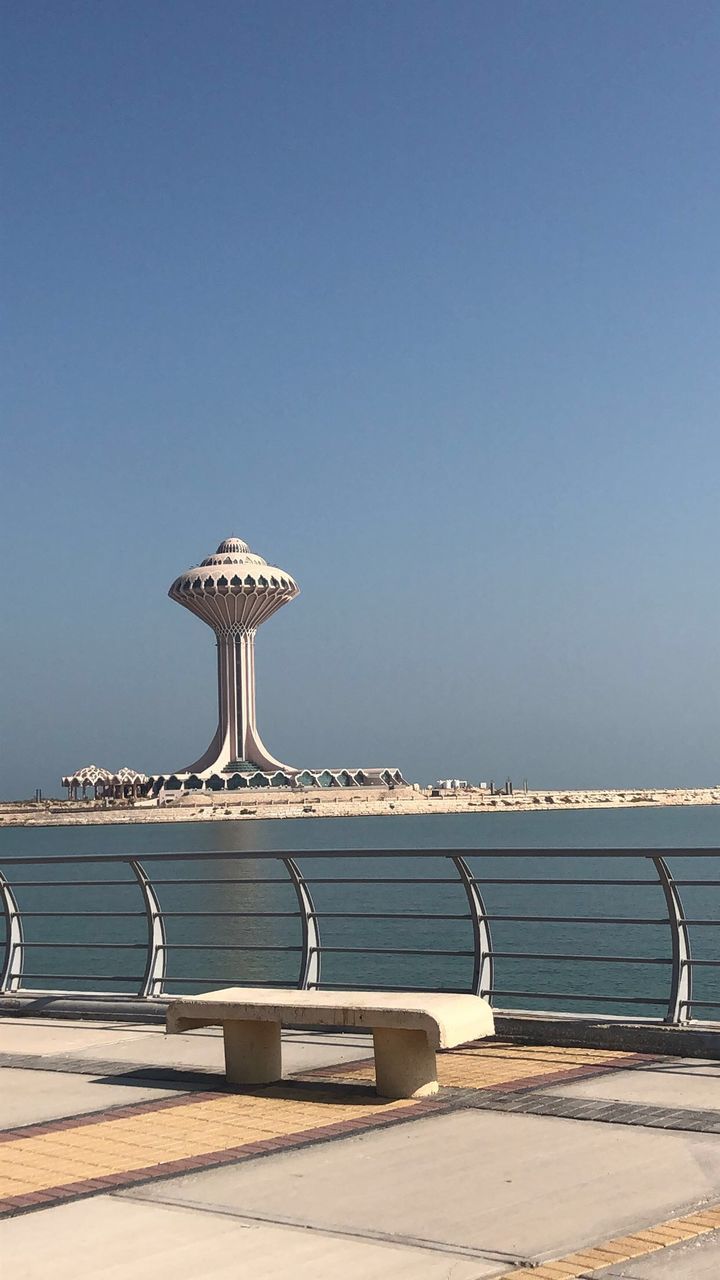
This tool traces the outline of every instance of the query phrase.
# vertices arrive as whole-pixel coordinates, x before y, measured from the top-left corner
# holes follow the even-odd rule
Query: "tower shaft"
[[[217,633],[218,713],[218,726],[213,742],[201,758],[182,772],[202,774],[221,770],[232,764],[248,764],[260,769],[296,771],[272,756],[264,746],[257,727],[255,687],[255,628],[241,627]]]

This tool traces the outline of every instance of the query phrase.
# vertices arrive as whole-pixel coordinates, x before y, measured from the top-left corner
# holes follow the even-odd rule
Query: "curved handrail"
[[[157,998],[163,994],[167,967],[167,938],[164,918],[157,894],[142,864],[135,859],[130,859],[129,864],[137,880],[142,893],[147,921],[147,951],[145,971],[138,994],[142,998]]]
[[[302,952],[298,984],[299,989],[317,988],[320,983],[321,959],[321,948],[318,918],[311,893],[296,861],[289,857],[284,857],[283,861],[294,887],[301,915],[302,939]]]
[[[665,858],[655,855],[653,862],[664,894],[668,912],[668,919],[671,931],[672,963],[671,985],[665,1022],[676,1024],[687,1021],[692,1003],[692,963],[689,933],[681,897],[678,887],[673,878]]]
[[[7,879],[0,872],[0,900],[6,931],[4,960],[0,973],[0,992],[13,992],[19,990],[22,982],[24,955],[24,943],[22,917],[17,900]]]
[[[494,965],[491,935],[488,915],[479,887],[465,858],[456,855],[452,859],[464,888],[471,912],[474,943],[474,964],[472,986],[473,993],[490,999],[494,984]]]
[[[425,957],[433,967],[418,989],[469,990],[501,1005],[504,998],[529,999],[581,1005],[661,1010],[665,1021],[675,1025],[692,1021],[696,1009],[720,1010],[720,1002],[693,995],[693,971],[697,965],[720,972],[715,950],[692,956],[691,933],[720,927],[720,918],[690,919],[681,898],[684,885],[720,887],[720,848],[693,849],[540,849],[307,850],[295,852],[272,850],[93,855],[81,854],[1,859],[13,868],[12,885],[0,874],[0,905],[7,936],[0,966],[0,993],[38,992],[35,982],[71,983],[52,990],[97,995],[91,984],[128,984],[112,967],[113,948],[144,953],[144,973],[137,980],[136,995],[154,1001],[165,994],[170,951],[177,947],[198,961],[182,971],[193,975],[172,982],[235,985],[243,983],[243,965],[236,960],[245,953],[299,955],[298,971],[290,982],[302,988],[339,985],[321,979],[324,958],[337,954],[382,958],[383,989],[406,989],[412,978],[412,957]],[[84,941],[38,938],[34,923],[30,941],[23,921],[35,917],[143,917],[147,925],[146,941]],[[239,906],[217,893],[198,910],[162,908],[162,886],[283,885],[293,885],[297,909],[275,909],[276,900],[261,904],[245,893]],[[567,913],[573,897],[563,903],[554,890],[545,909],[542,893],[528,897],[526,887],[543,886],[627,887],[664,897],[665,913],[642,905],[645,915],[623,914],[626,898],[617,892],[604,913],[593,902],[587,914]],[[667,1000],[628,976],[605,989],[583,977],[578,995],[577,966],[608,966],[667,966],[671,972]],[[133,881],[99,869],[111,863],[130,871],[143,897],[143,911],[84,909],[80,889],[133,885]],[[106,970],[97,977],[65,971],[53,956],[51,973],[30,972],[28,957],[53,947],[62,955],[96,949]],[[202,941],[168,940],[167,921],[176,917],[222,917],[235,921],[236,931],[200,934]],[[650,939],[660,938],[659,926],[669,927],[668,944],[648,955],[629,954],[623,935],[632,937],[634,926],[651,927]],[[357,905],[356,886],[401,886],[399,910],[390,891],[377,909]],[[202,955],[229,952],[237,972],[224,978],[203,974]],[[53,891],[64,884],[76,890],[71,910],[58,909],[63,900],[46,897],[35,911],[25,889]],[[523,978],[511,989],[496,985],[496,970],[507,961],[524,961]],[[241,930],[246,917],[284,920],[280,932],[259,931],[248,939]],[[442,886],[462,885],[466,901],[464,911],[444,907]],[[518,910],[512,900],[493,910],[491,901],[495,886],[522,890]],[[316,908],[313,888],[319,884],[335,886],[336,907]],[[322,923],[334,919],[347,921],[336,945],[324,940]],[[452,942],[454,922],[471,922],[473,945]],[[364,943],[366,923],[383,920],[379,946]],[[572,926],[590,929],[590,943],[571,945]],[[600,860],[601,865],[580,876],[569,861]],[[457,964],[473,971],[457,986],[448,974]],[[677,862],[703,860],[709,871],[680,870]],[[301,936],[299,946],[291,938],[289,919],[300,920]],[[404,943],[408,925],[420,921],[420,936]],[[536,985],[544,967],[543,961],[552,991],[539,991]],[[259,864],[244,876],[226,864]],[[612,867],[621,859],[633,859],[638,869]],[[487,875],[475,869],[479,860],[494,862]],[[392,988],[394,964],[406,981]],[[408,886],[423,886],[418,900],[408,897]],[[198,864],[197,875],[176,866],[192,861]],[[563,990],[566,963],[574,966],[568,987]],[[435,923],[431,942],[423,928],[422,922]],[[598,926],[605,926],[602,946],[596,944]],[[23,877],[21,867],[34,868],[30,879]],[[403,936],[395,930],[392,921],[402,922]],[[286,874],[270,874],[274,863]],[[542,950],[549,936],[554,951]],[[546,858],[554,864],[542,875]],[[492,930],[504,940],[500,950]],[[510,859],[525,862],[513,870]],[[653,873],[641,872],[650,861]],[[222,863],[214,873],[209,862]]]

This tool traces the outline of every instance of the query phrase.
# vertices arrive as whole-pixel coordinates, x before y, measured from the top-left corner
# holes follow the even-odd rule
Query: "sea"
[[[464,853],[482,895],[495,955],[492,998],[496,1007],[652,1017],[664,1017],[670,992],[672,944],[665,897],[649,850],[716,850],[716,854],[665,858],[683,904],[694,957],[695,1018],[715,1019],[720,1008],[720,806],[565,810],[535,813],[461,814],[24,828],[0,829],[0,866],[24,914],[25,945],[24,989],[134,993],[143,979],[147,922],[137,883],[127,863],[94,861],[115,855],[142,860],[155,853],[205,856],[144,862],[166,918],[167,992],[176,993],[229,984],[295,984],[302,955],[301,923],[282,855],[294,854],[312,895],[322,942],[322,985],[469,990],[473,980],[473,936],[466,895],[447,850]],[[32,860],[56,855],[78,860],[53,866]],[[333,859],[312,857],[321,850],[335,853]]]

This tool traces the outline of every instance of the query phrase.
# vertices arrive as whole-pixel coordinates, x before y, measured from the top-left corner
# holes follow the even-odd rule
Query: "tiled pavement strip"
[[[202,1170],[346,1136],[391,1123],[401,1123],[464,1106],[673,1127],[714,1128],[719,1117],[691,1111],[692,1123],[661,1108],[584,1101],[542,1094],[542,1087],[658,1060],[624,1053],[484,1042],[439,1056],[441,1091],[436,1098],[418,1102],[380,1100],[365,1087],[374,1074],[371,1060],[309,1071],[281,1085],[244,1091],[184,1092],[162,1100],[128,1105],[0,1133],[0,1216],[8,1216],[183,1173]],[[529,1268],[512,1268],[506,1275],[537,1280],[579,1280],[608,1268],[720,1229],[720,1208],[706,1208]],[[97,1073],[99,1063],[84,1062],[83,1071]],[[46,1071],[53,1060],[45,1057],[41,1064]]]

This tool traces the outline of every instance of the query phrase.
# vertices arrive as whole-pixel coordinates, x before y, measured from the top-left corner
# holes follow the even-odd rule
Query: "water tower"
[[[181,772],[205,777],[217,771],[283,770],[292,774],[297,771],[276,760],[267,750],[260,737],[256,722],[254,644],[256,629],[280,608],[299,594],[299,588],[293,578],[283,570],[268,565],[263,558],[251,552],[247,544],[235,536],[222,541],[215,553],[182,574],[172,583],[168,595],[214,628],[217,640],[219,714],[216,734],[204,755]]]

